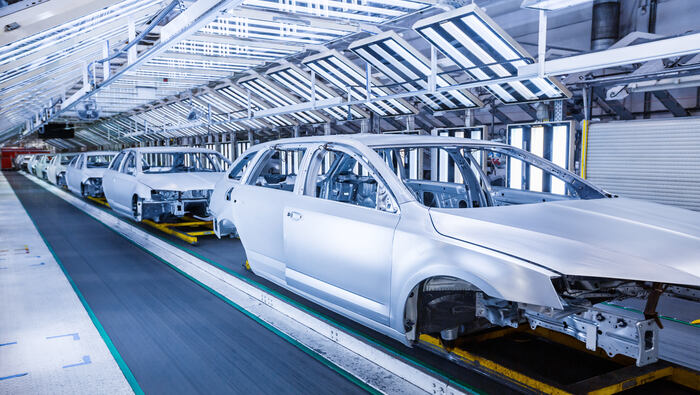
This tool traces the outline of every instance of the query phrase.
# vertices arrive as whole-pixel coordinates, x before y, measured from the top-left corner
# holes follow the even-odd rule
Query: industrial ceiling
[[[46,123],[63,123],[75,129],[75,138],[49,140],[60,149],[141,144],[174,138],[251,132],[262,138],[314,132],[330,125],[336,133],[463,126],[465,122],[503,124],[538,119],[536,103],[567,102],[567,116],[580,119],[595,106],[597,116],[627,119],[640,112],[627,107],[642,106],[643,117],[654,112],[651,104],[626,96],[655,97],[655,107],[674,116],[689,116],[695,106],[664,91],[648,87],[668,76],[679,77],[694,90],[698,63],[686,45],[647,61],[609,64],[613,58],[601,55],[598,63],[576,73],[570,58],[591,54],[591,0],[572,0],[571,6],[545,12],[547,0],[494,0],[451,2],[431,0],[206,0],[191,1],[113,0],[45,0],[16,2],[0,9],[5,32],[0,36],[0,142],[40,135]],[[612,42],[620,48],[698,34],[676,19],[676,31],[655,33],[649,17],[645,26],[620,26]],[[621,7],[621,12],[636,12],[635,21],[658,10],[642,7],[657,1],[637,0]],[[569,63],[552,72],[539,68],[538,58]],[[624,92],[619,98],[610,97],[613,86]],[[668,0],[673,5],[692,6],[683,0]]]

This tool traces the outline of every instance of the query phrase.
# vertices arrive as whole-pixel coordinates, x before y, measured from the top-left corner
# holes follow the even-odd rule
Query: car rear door
[[[287,200],[283,211],[284,253],[286,257],[286,281],[290,286],[383,324],[389,325],[391,277],[394,232],[400,216],[394,199],[375,170],[365,162],[361,155],[350,148],[335,147],[331,150],[320,147],[309,158],[309,165],[304,184],[299,187],[298,194]]]
[[[283,214],[285,205],[292,196],[297,176],[296,172],[303,158],[305,146],[271,147],[262,151],[255,161],[244,182],[232,190],[230,198],[232,203],[234,223],[239,233],[252,269],[257,274],[279,283],[283,283],[285,275],[285,260],[283,244],[284,235],[282,227]]]

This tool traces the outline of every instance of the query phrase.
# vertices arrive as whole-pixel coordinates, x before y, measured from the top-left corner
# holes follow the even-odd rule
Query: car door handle
[[[234,187],[232,187],[227,191],[225,196],[226,200],[230,201],[231,200],[231,196],[232,192],[234,189]]]
[[[299,221],[302,217],[301,213],[294,211],[289,211],[288,213],[287,211],[287,216],[291,218],[291,219],[295,221]]]

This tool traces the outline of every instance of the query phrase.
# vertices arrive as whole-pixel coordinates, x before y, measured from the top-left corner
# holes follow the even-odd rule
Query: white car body
[[[119,213],[140,221],[147,219],[159,222],[169,217],[181,217],[188,213],[201,217],[206,217],[209,198],[216,182],[222,175],[229,161],[216,151],[201,148],[179,147],[128,148],[121,151],[104,174],[103,182],[105,195],[112,209]],[[150,159],[161,161],[184,161],[177,165],[160,163],[151,165]],[[189,164],[185,164],[184,158],[188,158]],[[204,161],[209,168],[204,168]]]
[[[103,196],[102,186],[102,177],[107,167],[92,167],[90,163],[96,158],[100,158],[106,160],[116,155],[116,151],[92,151],[81,153],[73,158],[70,163],[66,166],[65,178],[67,187],[73,193],[86,197],[86,196],[99,197]]]
[[[68,164],[74,157],[78,155],[77,153],[62,153],[60,154],[56,154],[47,167],[46,171],[48,181],[58,186],[65,186],[65,176],[66,168]]]
[[[44,180],[48,180],[47,169],[51,161],[55,155],[51,154],[43,154],[37,161],[35,164],[34,172],[36,176]]]
[[[37,175],[36,171],[36,167],[39,162],[40,162],[41,158],[47,155],[48,154],[36,154],[32,156],[27,165],[27,170],[30,174]]]
[[[423,333],[438,334],[445,342],[489,326],[541,326],[573,336],[612,355],[621,354],[635,358],[641,367],[659,359],[656,297],[667,293],[683,300],[694,300],[700,312],[700,213],[642,201],[614,197],[572,173],[519,148],[491,142],[447,137],[360,134],[343,136],[323,136],[279,140],[257,145],[231,166],[230,175],[245,167],[238,179],[222,178],[212,196],[211,208],[220,235],[236,226],[252,270],[258,275],[378,331],[410,345]],[[515,169],[528,168],[511,184],[496,186],[482,164],[490,151],[504,154]],[[623,311],[606,311],[599,303],[637,297],[648,303],[649,314],[634,318]],[[409,170],[410,157],[419,158],[423,171]],[[536,176],[552,189],[533,189],[519,185],[537,185]],[[303,157],[289,160],[295,152]]]

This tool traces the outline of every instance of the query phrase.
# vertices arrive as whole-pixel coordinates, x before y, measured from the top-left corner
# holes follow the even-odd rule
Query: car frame
[[[66,187],[65,177],[66,167],[74,157],[78,155],[78,153],[60,153],[55,155],[53,159],[49,163],[46,169],[47,176],[47,180],[51,183],[60,187]],[[68,159],[67,163],[62,163],[64,157]]]
[[[519,148],[486,141],[427,136],[354,135],[313,137],[278,140],[252,147],[230,167],[229,174],[245,166],[240,179],[221,179],[213,193],[211,208],[219,236],[230,230],[239,234],[253,272],[281,286],[408,345],[414,345],[423,333],[435,333],[449,346],[461,333],[493,326],[540,326],[581,339],[590,348],[600,347],[610,354],[630,355],[641,366],[658,360],[658,315],[654,301],[663,292],[678,295],[696,295],[700,282],[700,265],[690,263],[693,257],[700,262],[700,231],[691,224],[700,222],[700,214],[686,210],[613,196],[572,173]],[[482,149],[506,154],[570,183],[570,188],[589,195],[584,199],[545,197],[546,203],[464,208],[426,207],[379,155],[376,149],[408,146],[429,149],[440,146]],[[357,161],[377,183],[376,207],[363,207],[307,195],[315,188],[308,180],[319,172],[317,152],[339,152]],[[594,234],[617,235],[621,249],[639,244],[625,233],[634,232],[677,243],[680,262],[652,261],[658,254],[646,259],[609,250],[612,240],[602,240]],[[265,186],[259,175],[267,156],[276,150],[306,150],[292,187]],[[647,311],[642,319],[601,307],[600,300],[630,297],[634,295],[647,298]],[[535,202],[543,196],[516,192],[507,196]],[[571,232],[560,228],[567,215],[575,222]],[[633,214],[640,214],[650,225],[636,224]],[[508,192],[484,185],[489,194]],[[576,241],[575,237],[586,238],[601,247]],[[560,233],[547,234],[548,226]],[[657,217],[661,211],[669,220]]]
[[[102,185],[102,178],[106,168],[104,167],[89,167],[89,158],[101,156],[114,156],[118,153],[114,151],[91,151],[80,153],[73,158],[66,167],[65,176],[66,187],[72,192],[83,197],[91,197],[98,198],[104,196]]]
[[[218,152],[204,148],[188,147],[144,147],[124,149],[119,153],[105,173],[104,184],[105,195],[111,207],[119,213],[130,217],[137,221],[150,220],[161,222],[174,217],[183,217],[188,212],[200,218],[206,218],[210,195],[216,182],[223,174],[230,161]],[[215,168],[210,171],[176,172],[165,172],[161,174],[149,174],[144,172],[145,159],[143,155],[179,155],[205,155],[210,165],[216,161]],[[126,168],[132,157],[135,167]]]
[[[47,169],[50,163],[54,159],[55,154],[42,154],[42,156],[35,162],[34,167],[34,173],[37,177],[48,181]]]
[[[41,159],[41,157],[46,155],[48,154],[33,154],[31,158],[27,164],[27,169],[28,173],[29,173],[36,176],[37,175],[36,170],[36,166]]]

